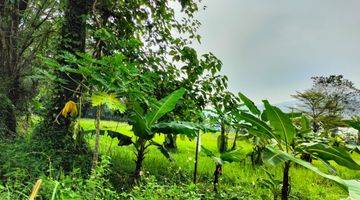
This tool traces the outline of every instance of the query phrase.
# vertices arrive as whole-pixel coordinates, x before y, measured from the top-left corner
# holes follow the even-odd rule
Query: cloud
[[[280,102],[289,100],[296,90],[302,90],[311,86],[310,77],[317,75],[342,74],[359,86],[360,82],[360,31],[360,14],[357,10],[360,6],[360,1],[326,0],[304,0],[300,1],[278,0],[269,0],[265,1],[259,0],[208,0],[204,2],[207,6],[206,10],[201,12],[198,16],[203,25],[200,30],[202,37],[202,44],[195,47],[201,52],[213,51],[224,63],[223,73],[229,76],[230,88],[233,92],[243,91],[258,102],[265,98],[269,99],[274,102]]]

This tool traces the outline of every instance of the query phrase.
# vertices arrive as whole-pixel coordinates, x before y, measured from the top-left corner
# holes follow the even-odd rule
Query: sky
[[[360,0],[206,0],[202,3],[207,6],[206,10],[198,12],[197,17],[202,24],[199,32],[202,37],[202,42],[194,47],[201,53],[212,52],[223,61],[223,73],[229,77],[229,89],[233,92],[242,92],[258,103],[263,99],[268,99],[273,103],[280,103],[292,100],[291,95],[295,93],[311,87],[311,76],[342,74],[348,79],[354,82],[356,86],[360,88]]]

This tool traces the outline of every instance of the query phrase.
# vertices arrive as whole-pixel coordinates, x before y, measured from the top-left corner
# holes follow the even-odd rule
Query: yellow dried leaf
[[[70,100],[70,101],[67,102],[61,112],[61,115],[65,117],[65,118],[70,114],[72,116],[76,116],[78,113],[77,107],[75,102]]]
[[[29,200],[35,200],[35,198],[39,191],[40,187],[42,183],[42,179],[38,179],[34,186],[33,187],[32,191],[29,197]]]

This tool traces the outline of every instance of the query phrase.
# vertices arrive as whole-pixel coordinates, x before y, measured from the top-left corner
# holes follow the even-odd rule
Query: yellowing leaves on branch
[[[75,116],[79,113],[78,112],[77,106],[75,102],[70,100],[70,101],[67,102],[61,112],[61,115],[65,117],[65,118],[70,114],[71,116]]]

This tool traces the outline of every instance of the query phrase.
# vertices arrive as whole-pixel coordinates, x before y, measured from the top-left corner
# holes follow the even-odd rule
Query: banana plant
[[[342,180],[341,178],[323,173],[314,166],[296,157],[298,155],[302,153],[308,153],[313,157],[323,162],[329,169],[334,170],[328,161],[333,160],[339,165],[346,167],[353,170],[360,170],[360,165],[354,161],[349,153],[345,150],[339,147],[335,147],[322,143],[318,143],[314,142],[310,143],[303,143],[299,138],[307,127],[301,127],[294,125],[290,115],[283,112],[278,108],[272,105],[267,100],[263,100],[265,110],[259,116],[259,113],[254,114],[254,113],[241,112],[237,114],[238,118],[248,125],[247,128],[249,133],[255,136],[269,141],[269,143],[266,147],[268,151],[268,162],[274,164],[283,164],[283,175],[281,195],[282,200],[287,200],[289,196],[289,189],[290,185],[289,180],[289,172],[292,162],[297,163],[309,169],[326,178],[337,182],[347,190],[351,198],[357,199],[360,195],[360,182],[355,180]],[[255,105],[247,105],[250,111],[254,108]]]
[[[268,176],[268,179],[258,179],[258,181],[260,184],[260,186],[269,190],[270,190],[273,195],[273,199],[276,200],[277,200],[281,193],[282,184],[282,180],[276,179],[274,174],[273,174],[269,172],[264,169],[264,170]],[[269,197],[265,196],[264,195],[263,199],[267,199]]]
[[[240,162],[244,157],[242,153],[241,154],[240,149],[228,151],[221,153],[220,152],[220,156],[216,156],[215,153],[208,149],[203,146],[201,146],[201,149],[204,154],[209,157],[214,161],[215,165],[214,177],[213,182],[214,191],[217,192],[218,192],[219,179],[222,174],[222,168],[224,164],[229,163],[236,162]]]
[[[168,96],[164,98],[159,101],[154,103],[146,114],[143,109],[138,104],[134,104],[132,113],[130,117],[130,123],[132,127],[134,134],[137,138],[134,144],[136,152],[136,160],[135,162],[136,166],[134,172],[134,182],[136,183],[140,180],[143,161],[147,152],[148,147],[153,145],[157,147],[166,158],[172,160],[171,156],[164,146],[154,141],[153,139],[156,133],[165,132],[160,128],[175,129],[180,133],[186,134],[188,131],[181,131],[182,128],[189,130],[192,128],[179,123],[180,124],[175,124],[175,122],[166,125],[165,123],[157,123],[160,118],[174,109],[177,103],[182,97],[185,92],[185,88],[180,89],[175,91]]]
[[[155,103],[156,104],[151,111],[146,114],[145,115],[141,108],[136,102],[133,106],[134,108],[130,123],[133,127],[133,132],[137,138],[134,142],[132,138],[119,132],[108,130],[100,130],[100,134],[104,135],[105,133],[112,138],[117,138],[119,142],[118,146],[134,145],[136,152],[136,167],[134,173],[134,177],[133,181],[136,183],[140,180],[142,164],[146,153],[149,146],[156,146],[165,157],[172,161],[171,155],[164,146],[154,141],[153,138],[156,133],[179,135],[185,136],[191,139],[196,137],[199,138],[200,132],[215,132],[218,130],[200,123],[184,122],[173,121],[171,122],[157,122],[162,116],[169,112],[175,107],[176,103],[182,96],[185,91],[181,89],[174,92],[167,97]],[[94,130],[89,130],[89,132],[94,132]],[[198,151],[196,151],[196,158],[198,154]],[[197,165],[197,162],[195,162],[195,169]],[[153,120],[155,116],[158,119]]]
[[[268,140],[264,139],[265,138],[255,136],[250,134],[252,140],[253,146],[253,150],[247,155],[250,157],[251,161],[253,167],[258,165],[262,165],[263,163],[263,157],[264,151],[266,148],[264,147],[268,144]],[[261,112],[257,107],[254,102],[247,97],[243,93],[239,92],[238,95],[243,104],[247,109],[247,111],[242,110],[245,112],[250,113],[255,116],[264,118],[264,114],[263,116]],[[236,126],[240,127],[244,128],[242,129],[248,130],[248,125],[246,125],[239,123],[239,120],[243,120],[236,116],[240,112],[233,112],[233,115],[235,119],[239,124]]]

